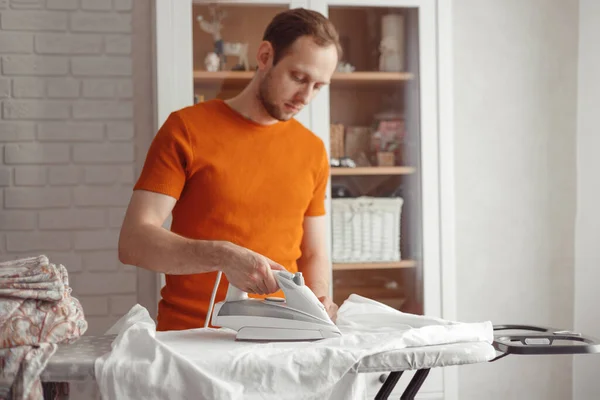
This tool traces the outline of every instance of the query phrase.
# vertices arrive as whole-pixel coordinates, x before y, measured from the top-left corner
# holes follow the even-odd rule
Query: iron
[[[247,341],[311,341],[337,337],[341,336],[341,332],[329,316],[324,306],[308,286],[306,286],[301,272],[293,273],[282,271],[274,270],[273,273],[285,297],[268,297],[264,299],[249,298],[247,293],[230,284],[224,301],[219,302],[214,305],[211,322],[213,326],[230,328],[237,331],[236,340]]]

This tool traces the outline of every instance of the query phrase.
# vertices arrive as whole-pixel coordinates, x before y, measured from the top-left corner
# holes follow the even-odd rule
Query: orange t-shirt
[[[292,272],[297,272],[297,260],[301,254],[302,224],[305,216],[325,215],[324,203],[329,172],[328,157],[322,140],[294,119],[267,126],[252,122],[228,106],[224,101],[217,99],[190,106],[171,113],[155,137],[149,149],[141,175],[134,188],[167,194],[178,200],[172,212],[171,231],[185,237],[196,239],[229,241],[257,252],[279,263]],[[166,275],[166,285],[162,288],[158,311],[158,330],[177,330],[203,327],[217,272],[189,275]],[[229,283],[223,273],[215,301],[223,300]]]

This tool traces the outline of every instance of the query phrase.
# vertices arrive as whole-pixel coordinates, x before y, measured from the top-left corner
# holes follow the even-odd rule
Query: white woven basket
[[[398,197],[390,198],[363,197],[354,198],[340,198],[332,199],[332,262],[337,263],[368,262],[392,262],[401,260],[400,243],[400,221],[403,199]]]

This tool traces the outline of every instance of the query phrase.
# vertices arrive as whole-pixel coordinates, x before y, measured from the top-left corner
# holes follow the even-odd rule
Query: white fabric
[[[343,399],[364,397],[364,387],[357,371],[360,360],[367,359],[371,362],[379,354],[392,354],[400,349],[454,343],[485,343],[491,348],[493,330],[491,322],[473,323],[459,323],[403,313],[377,302],[352,294],[340,308],[337,323],[343,333],[343,337],[311,342],[279,343],[262,343],[236,342],[234,330],[204,328],[182,331],[156,332],[155,325],[144,308],[137,305],[115,325],[114,330],[118,335],[113,344],[113,351],[96,361],[96,379],[104,399],[223,399]]]

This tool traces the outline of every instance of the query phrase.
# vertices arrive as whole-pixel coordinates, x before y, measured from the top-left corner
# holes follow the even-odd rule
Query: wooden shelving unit
[[[380,175],[407,175],[416,173],[416,168],[412,167],[402,166],[397,166],[395,167],[358,167],[354,168],[334,167],[331,168],[331,175],[336,176],[357,176]]]
[[[328,107],[328,112],[311,117],[311,128],[317,135],[326,135],[332,124],[344,126],[344,140],[348,139],[343,152],[361,167],[330,167],[331,182],[346,188],[353,197],[365,196],[378,197],[403,197],[405,201],[402,207],[399,239],[403,260],[395,262],[333,262],[333,296],[339,306],[350,294],[355,293],[384,303],[407,312],[422,312],[422,276],[420,217],[421,210],[420,189],[420,126],[417,122],[421,111],[420,88],[421,73],[419,66],[421,43],[419,37],[419,8],[380,7],[363,0],[361,6],[328,6],[329,17],[339,31],[344,54],[343,62],[354,66],[354,72],[335,72],[328,87],[327,105],[320,101],[312,103],[313,107]],[[286,2],[276,5],[259,1],[254,4],[219,5],[227,14],[223,32],[229,42],[248,43],[249,71],[232,70],[239,60],[236,56],[228,56],[223,71],[206,72],[205,55],[214,49],[211,35],[201,30],[196,21],[197,16],[210,17],[209,4],[193,3],[194,32],[193,84],[197,102],[215,98],[226,99],[236,95],[254,78],[256,65],[253,59],[261,42],[264,28],[276,14],[288,8]],[[378,46],[381,42],[383,17],[388,14],[404,14],[405,56],[402,69],[409,72],[381,72]],[[364,134],[368,130],[373,130],[380,119],[403,119],[406,140],[400,148],[394,149],[398,157],[388,165],[401,164],[397,166],[377,166],[376,150],[371,142],[372,133]],[[368,33],[355,27],[369,24]],[[396,128],[387,124],[387,133]]]
[[[363,83],[376,84],[390,84],[399,83],[414,79],[414,75],[410,73],[390,72],[364,72],[360,71],[358,72],[345,73],[339,72],[333,75],[331,84],[359,84]],[[193,73],[194,81],[197,84],[246,84],[252,77],[255,71],[219,71],[213,72],[198,70]]]
[[[416,261],[412,260],[404,260],[396,262],[384,262],[362,263],[333,263],[333,269],[338,271],[347,270],[357,270],[380,269],[392,269],[409,268],[413,268],[417,265]]]

